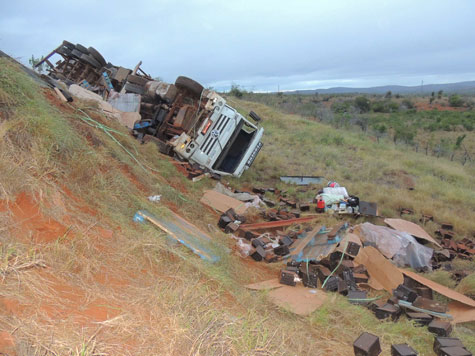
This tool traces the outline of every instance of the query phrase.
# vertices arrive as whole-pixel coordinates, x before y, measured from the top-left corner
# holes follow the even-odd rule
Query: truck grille
[[[207,155],[209,155],[218,140],[220,135],[224,132],[226,127],[231,119],[230,117],[221,114],[216,122],[213,127],[211,131],[209,131],[208,136],[203,143],[200,148],[202,152],[203,152]],[[217,135],[215,134],[212,133],[217,133]]]

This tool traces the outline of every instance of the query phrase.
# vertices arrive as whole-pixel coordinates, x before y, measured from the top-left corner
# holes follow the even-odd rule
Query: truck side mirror
[[[250,111],[249,115],[254,121],[259,122],[262,120],[255,112],[251,111]]]

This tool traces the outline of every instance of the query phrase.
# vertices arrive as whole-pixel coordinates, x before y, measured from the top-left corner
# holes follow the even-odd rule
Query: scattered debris
[[[374,289],[379,290],[383,288],[389,292],[391,292],[403,283],[404,278],[401,272],[375,248],[371,246],[366,247],[361,249],[360,250],[354,261],[357,263],[365,266],[370,276],[370,286]]]
[[[381,349],[379,338],[375,335],[365,332],[356,339],[353,345],[355,356],[376,356],[380,354],[382,350]]]
[[[433,333],[437,335],[437,336],[448,337],[452,331],[452,327],[450,323],[445,321],[435,320],[433,320],[428,326],[428,330]]]
[[[280,179],[283,182],[290,184],[302,185],[304,186],[314,184],[321,184],[323,181],[323,177],[317,176],[281,176]]]
[[[391,356],[417,356],[418,354],[413,348],[406,344],[397,344],[395,345],[391,345]]]
[[[467,350],[463,344],[460,339],[456,338],[446,337],[435,337],[434,342],[433,349],[436,355],[441,356],[453,356],[457,355],[464,356],[471,356],[472,354]]]
[[[439,243],[433,238],[423,229],[418,225],[408,221],[401,219],[390,219],[388,218],[384,220],[386,224],[396,230],[402,231],[407,233],[417,238],[425,240],[434,244],[441,248]]]
[[[367,242],[372,244],[387,258],[392,259],[400,266],[409,265],[414,268],[418,269],[431,267],[431,260],[433,253],[432,249],[418,243],[414,237],[407,233],[382,226],[375,225],[370,223],[364,223],[355,227],[354,231],[361,239],[363,243]]]
[[[161,195],[151,195],[153,196],[149,196],[147,199],[152,202],[159,202],[161,198]]]
[[[364,216],[378,216],[378,211],[377,204],[373,202],[371,202],[359,201],[359,213]]]
[[[223,213],[230,209],[232,209],[239,214],[244,214],[248,206],[243,202],[233,198],[225,195],[213,190],[207,190],[204,194],[200,201],[202,203],[218,211]]]
[[[167,216],[156,217],[146,211],[141,210],[136,213],[134,217],[134,221],[139,222],[146,220],[155,225],[167,233],[170,238],[186,246],[203,259],[214,264],[221,258],[213,252],[213,243],[210,237],[204,233],[200,231],[197,227],[170,211],[168,212]]]

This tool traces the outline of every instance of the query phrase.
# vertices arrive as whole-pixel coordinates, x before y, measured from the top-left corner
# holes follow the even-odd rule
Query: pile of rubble
[[[276,188],[255,187],[246,191],[228,189],[221,185],[214,190],[206,193],[201,202],[222,213],[217,225],[236,240],[236,248],[240,255],[257,261],[284,263],[276,279],[251,284],[245,287],[255,290],[270,289],[268,296],[273,303],[301,315],[307,315],[321,305],[327,293],[338,293],[346,297],[349,302],[370,309],[377,319],[396,322],[402,317],[413,321],[416,326],[426,327],[436,335],[435,350],[438,355],[466,355],[467,351],[458,339],[450,338],[453,323],[475,321],[475,301],[470,298],[403,268],[408,266],[420,272],[426,272],[444,266],[454,258],[473,259],[474,240],[466,238],[455,244],[452,225],[442,224],[438,235],[443,239],[435,239],[420,226],[407,220],[378,217],[376,204],[370,203],[374,209],[373,214],[364,215],[379,222],[384,221],[386,226],[378,225],[367,222],[353,225],[344,221],[329,228],[319,222],[328,213],[341,218],[362,216],[361,211],[348,211],[348,198],[361,202],[354,196],[343,198],[326,209],[323,214],[311,213],[317,207],[314,201],[301,201]],[[358,339],[354,346],[356,355],[379,355],[381,350],[373,344],[377,336]],[[415,351],[408,345],[392,345],[392,355],[417,355]],[[384,298],[374,294],[383,289],[391,295]],[[252,202],[256,210],[247,215],[247,205]],[[440,294],[449,299],[450,303],[442,303],[436,294]],[[456,271],[459,280],[468,274]],[[325,194],[321,188],[316,195]]]

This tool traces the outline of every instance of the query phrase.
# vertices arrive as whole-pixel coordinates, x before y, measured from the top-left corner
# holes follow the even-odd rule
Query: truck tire
[[[102,67],[99,62],[94,59],[91,55],[83,54],[80,59],[84,62],[96,68],[100,68]]]
[[[76,44],[75,49],[85,54],[89,54],[89,53],[88,49],[80,44]]]
[[[72,56],[72,51],[68,47],[64,46],[60,48],[56,51],[59,54],[61,54],[67,57],[68,57]]]
[[[65,40],[63,40],[62,44],[65,48],[66,47],[71,50],[75,49],[75,45],[72,43]]]
[[[199,83],[187,77],[183,76],[179,76],[176,80],[174,85],[180,89],[186,90],[191,93],[198,97],[200,97],[203,90],[203,86]]]
[[[134,93],[137,94],[142,95],[144,92],[144,88],[138,85],[130,83],[126,83],[123,88],[126,92]]]
[[[95,48],[91,47],[89,47],[88,50],[91,56],[98,62],[99,62],[102,67],[105,66],[106,66],[107,63],[104,58]]]
[[[149,80],[143,77],[136,75],[129,74],[126,79],[127,81],[127,82],[138,85],[144,87],[145,85]]]
[[[72,49],[74,50],[71,50],[71,55],[76,58],[78,59],[82,58],[80,57],[85,53],[83,53],[80,51],[76,49]]]

